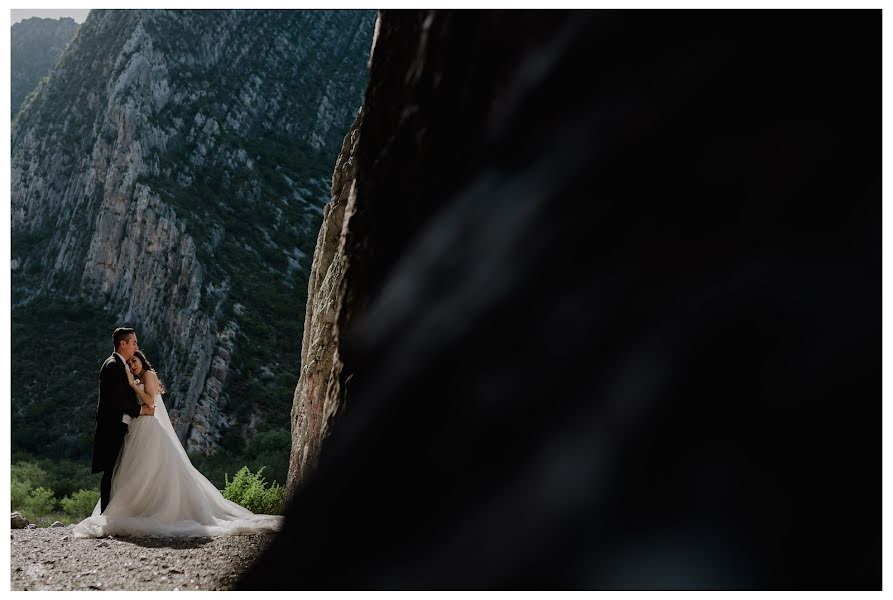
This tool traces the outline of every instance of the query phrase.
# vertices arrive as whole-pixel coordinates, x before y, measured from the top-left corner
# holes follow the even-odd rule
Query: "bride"
[[[132,536],[209,536],[272,532],[282,529],[283,516],[256,515],[243,507],[224,498],[218,489],[193,466],[173,429],[162,399],[164,389],[150,363],[139,350],[128,361],[127,379],[137,394],[139,402],[155,408],[154,418],[134,419],[129,428],[112,478],[110,502],[103,513],[98,502],[92,515],[75,526],[72,534],[77,537]]]

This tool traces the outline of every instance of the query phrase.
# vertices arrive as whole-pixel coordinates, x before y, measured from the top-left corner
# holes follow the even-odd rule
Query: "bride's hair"
[[[157,372],[141,351],[135,351],[133,355],[139,359],[143,365],[143,369],[154,372],[157,377]],[[159,383],[160,391],[163,395],[166,391],[163,384],[159,377]]]

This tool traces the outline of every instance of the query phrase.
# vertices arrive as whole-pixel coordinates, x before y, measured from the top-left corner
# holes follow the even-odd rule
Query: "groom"
[[[99,400],[97,406],[92,465],[92,473],[104,472],[101,482],[101,512],[105,511],[110,499],[112,477],[119,453],[131,419],[141,415],[154,416],[154,409],[139,405],[134,390],[130,387],[127,375],[127,362],[139,348],[135,329],[120,327],[113,332],[114,353],[103,362],[100,374]]]

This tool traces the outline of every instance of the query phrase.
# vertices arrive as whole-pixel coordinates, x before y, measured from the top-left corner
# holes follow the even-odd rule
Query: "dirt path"
[[[270,534],[205,538],[128,538],[82,539],[71,537],[71,527],[11,530],[11,548],[10,561],[12,590],[229,590],[242,572],[247,569],[274,537]]]

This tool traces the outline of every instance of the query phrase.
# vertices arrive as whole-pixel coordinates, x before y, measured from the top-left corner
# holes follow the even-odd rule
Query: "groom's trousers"
[[[104,471],[100,485],[101,499],[101,513],[104,512],[110,500],[111,483],[113,472],[113,468]]]
[[[103,471],[103,475],[100,484],[100,495],[101,493],[100,503],[101,513],[103,513],[110,501],[111,495],[111,485],[114,473],[123,443],[124,438],[129,428],[122,423],[117,431],[110,445],[115,450],[111,454],[113,458],[112,462],[108,463]]]

